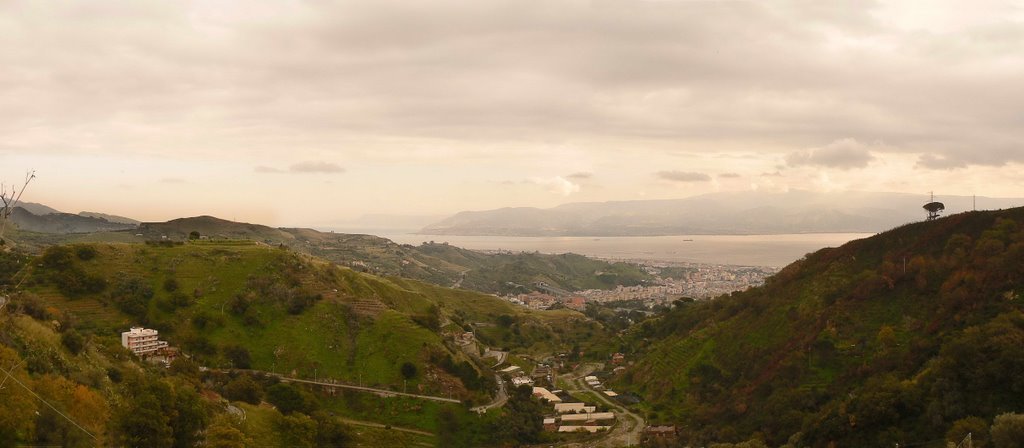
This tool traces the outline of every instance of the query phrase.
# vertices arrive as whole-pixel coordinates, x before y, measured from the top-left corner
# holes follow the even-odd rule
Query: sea
[[[817,250],[828,247],[837,247],[850,241],[874,235],[869,233],[829,233],[762,235],[712,235],[625,237],[528,237],[431,235],[401,232],[377,234],[401,244],[418,245],[425,242],[446,243],[471,250],[492,251],[535,252],[554,254],[571,253],[605,259],[675,263],[715,264],[743,266],[761,266],[781,268]]]

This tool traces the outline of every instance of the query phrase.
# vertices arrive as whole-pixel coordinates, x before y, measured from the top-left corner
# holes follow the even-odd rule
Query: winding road
[[[592,389],[583,379],[604,365],[599,363],[588,363],[579,365],[575,371],[561,376],[564,382],[572,386],[567,392],[591,392],[604,405],[613,411],[617,417],[617,424],[603,437],[591,443],[587,443],[588,447],[610,448],[625,447],[638,445],[645,425],[645,420],[639,415],[626,408],[615,401],[608,398],[603,392]]]

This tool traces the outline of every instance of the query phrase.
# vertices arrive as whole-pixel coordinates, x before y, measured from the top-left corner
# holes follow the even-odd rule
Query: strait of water
[[[429,235],[406,233],[393,233],[379,235],[399,243],[416,245],[430,241],[440,243],[445,242],[458,247],[476,250],[504,250],[520,252],[563,253],[570,252],[597,258],[758,266],[782,267],[810,253],[825,247],[837,247],[849,241],[867,237],[873,234],[857,233],[787,234],[777,235],[703,235],[681,236],[625,237],[522,237]]]

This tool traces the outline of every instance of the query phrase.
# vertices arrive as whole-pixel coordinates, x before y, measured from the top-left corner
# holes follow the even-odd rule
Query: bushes
[[[296,412],[311,412],[315,407],[315,403],[311,397],[304,393],[296,386],[285,383],[279,383],[269,387],[266,391],[266,397],[267,401],[274,405],[281,412],[286,415]]]
[[[263,394],[262,386],[248,375],[241,375],[230,381],[224,386],[223,391],[224,396],[230,400],[235,401],[240,401],[255,405],[257,405],[261,402]]]
[[[231,362],[234,367],[242,369],[249,369],[251,366],[251,356],[248,350],[244,347],[237,345],[230,345],[223,348],[223,355]]]
[[[89,294],[95,294],[103,291],[106,287],[106,281],[101,277],[86,273],[76,262],[76,258],[86,260],[95,257],[96,253],[95,249],[90,246],[80,246],[73,248],[66,246],[54,246],[47,249],[41,257],[41,264],[44,270],[36,274],[38,277],[55,285],[61,293],[70,298],[74,298]]]
[[[127,314],[144,320],[148,307],[148,302],[154,297],[154,292],[152,288],[140,278],[121,278],[110,293],[109,297],[115,306]]]
[[[69,329],[61,334],[61,342],[71,353],[77,355],[85,348],[85,338],[74,329]]]

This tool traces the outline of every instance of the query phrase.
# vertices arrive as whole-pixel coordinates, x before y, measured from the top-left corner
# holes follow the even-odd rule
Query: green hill
[[[1024,208],[994,212],[972,212],[905,226],[833,249],[823,249],[785,268],[762,287],[704,302],[679,302],[669,314],[632,328],[629,338],[639,359],[614,385],[616,390],[634,390],[647,400],[643,405],[652,421],[681,425],[686,443],[736,442],[759,437],[772,446],[945,446],[944,438],[953,426],[975,425],[986,430],[997,414],[1024,411],[1024,262]]]
[[[316,256],[357,270],[380,275],[410,278],[444,286],[454,286],[488,293],[505,294],[537,290],[539,282],[563,290],[594,289],[612,289],[619,285],[632,286],[651,280],[651,276],[635,265],[601,261],[573,254],[553,255],[534,253],[486,253],[459,248],[445,244],[402,245],[378,236],[324,232],[302,228],[276,228],[255,224],[233,222],[209,216],[174,219],[161,223],[141,223],[139,227],[124,231],[58,235],[23,231],[12,233],[11,239],[31,248],[39,249],[54,244],[93,242],[187,241],[192,232],[196,232],[205,240],[246,239],[270,245],[284,245],[295,251]]]
[[[471,415],[466,406],[402,398],[382,398],[366,393],[327,393],[320,389],[294,385],[284,392],[262,371],[306,379],[333,380],[399,392],[451,397],[476,404],[490,401],[494,390],[492,360],[478,359],[478,347],[499,347],[521,355],[547,354],[576,346],[598,357],[612,350],[610,335],[596,323],[573,311],[533,311],[478,292],[441,287],[413,280],[362,273],[287,249],[244,240],[183,242],[164,241],[141,244],[86,243],[48,247],[37,258],[14,252],[0,252],[0,290],[14,290],[0,315],[0,368],[15,366],[26,384],[49,384],[50,379],[72,388],[83,383],[111,413],[127,412],[106,425],[98,421],[90,428],[107,433],[99,441],[124,443],[132,429],[119,426],[134,412],[134,396],[198,389],[208,419],[221,419],[226,411],[221,395],[233,401],[273,402],[278,410],[262,403],[249,426],[232,424],[258,445],[303,444],[281,434],[300,434],[306,426],[330,430],[333,419],[317,413],[412,429],[404,435],[377,430],[359,430],[367,446],[409,439],[424,444],[424,433],[447,434],[443,440],[459,440],[460,447],[506,442],[484,428],[494,424],[500,410],[483,417]],[[134,324],[159,329],[161,338],[190,356],[192,361],[161,374],[120,349],[120,333]],[[30,428],[50,428],[52,423],[26,420],[22,428],[0,423],[1,440],[53,442]],[[299,417],[280,407],[280,392],[300,398]],[[0,416],[17,414],[21,395],[0,406]],[[478,343],[460,347],[454,337],[473,330]],[[130,371],[135,373],[130,387],[117,382]],[[205,373],[189,370],[200,366],[212,369]],[[130,389],[135,386],[155,389],[149,392]],[[270,427],[255,422],[275,421]],[[464,428],[453,434],[453,424]],[[179,411],[164,409],[166,416]]]
[[[408,361],[423,371],[442,370],[438,367],[445,359],[462,360],[466,357],[443,339],[441,328],[469,331],[476,328],[481,343],[526,352],[547,352],[598,339],[602,330],[578,313],[566,311],[537,312],[513,305],[491,296],[398,278],[383,278],[347,269],[291,251],[243,241],[146,244],[86,244],[50,247],[43,253],[24,286],[36,300],[78,320],[79,325],[109,336],[141,323],[159,329],[164,336],[210,366],[230,366],[229,352],[234,346],[246,349],[252,368],[309,377],[317,376],[395,388],[402,384],[399,367]],[[443,381],[411,384],[426,392],[441,393],[450,385]]]

